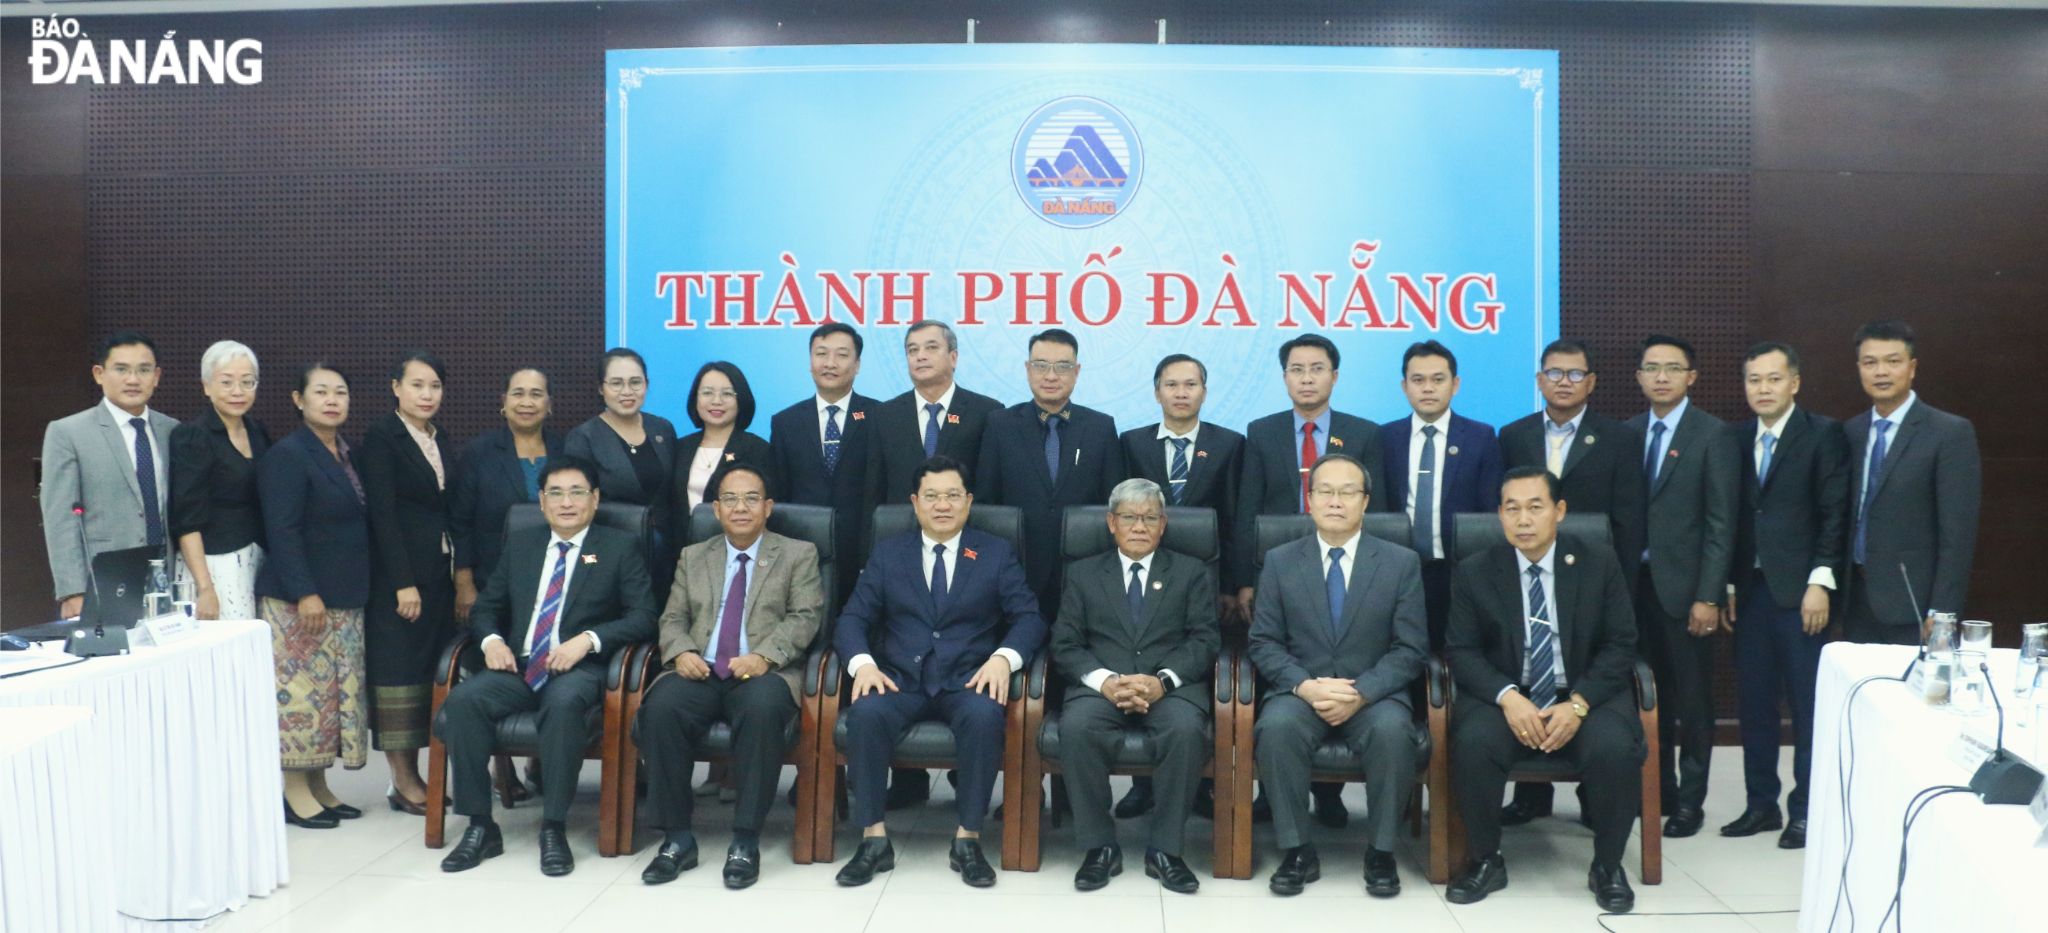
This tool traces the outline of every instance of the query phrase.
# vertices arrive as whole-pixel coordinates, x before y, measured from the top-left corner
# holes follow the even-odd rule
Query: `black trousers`
[[[1005,707],[983,694],[961,688],[949,688],[934,695],[906,692],[871,694],[851,702],[841,713],[847,723],[846,749],[855,823],[862,828],[884,822],[888,766],[897,741],[917,722],[931,719],[948,723],[953,735],[959,779],[956,802],[959,827],[973,833],[981,830],[1000,768],[1007,724]]]
[[[1688,619],[1668,616],[1660,606],[1647,562],[1638,577],[1635,602],[1642,652],[1657,681],[1662,793],[1669,807],[1702,808],[1706,797],[1715,723],[1712,690],[1714,643],[1712,637],[1696,637],[1687,632]]]
[[[1454,562],[1450,560],[1438,560],[1424,559],[1422,563],[1422,576],[1430,650],[1434,653],[1442,652],[1449,610],[1451,581]]]
[[[1139,728],[1148,733],[1154,756],[1155,805],[1149,817],[1148,847],[1180,857],[1202,767],[1210,759],[1212,738],[1208,712],[1190,700],[1168,695],[1144,714],[1126,714],[1101,694],[1072,693],[1060,713],[1061,763],[1073,809],[1077,841],[1085,851],[1117,842],[1111,807],[1110,770],[1126,729]]]
[[[1640,771],[1646,748],[1630,695],[1611,699],[1591,711],[1572,740],[1551,755],[1568,761],[1580,776],[1585,813],[1595,833],[1594,861],[1618,865],[1624,853],[1641,798]],[[1500,803],[1509,772],[1525,760],[1542,758],[1545,754],[1519,744],[1500,709],[1489,701],[1463,695],[1453,709],[1450,740],[1451,778],[1467,832],[1468,850],[1474,859],[1500,851]]]
[[[1864,584],[1865,569],[1860,565],[1852,571],[1852,580],[1845,602],[1844,632],[1847,640],[1859,643],[1880,644],[1917,645],[1924,641],[1921,627],[1910,623],[1902,625],[1884,623],[1878,620],[1868,599],[1868,588]]]
[[[690,783],[705,734],[721,719],[731,726],[731,765],[738,789],[733,824],[734,829],[758,832],[772,803],[789,742],[790,727],[799,710],[785,678],[769,675],[747,679],[710,677],[699,682],[669,672],[659,677],[645,695],[635,725],[635,738],[648,762],[648,789],[658,826],[669,834],[691,830],[695,794]]]
[[[1750,810],[1776,809],[1781,783],[1778,773],[1780,741],[1779,703],[1782,697],[1790,711],[1795,735],[1794,786],[1785,804],[1791,820],[1806,817],[1818,662],[1827,634],[1805,635],[1799,608],[1783,609],[1774,602],[1761,571],[1751,570],[1740,590],[1735,636],[1740,721],[1747,803]]]
[[[1399,838],[1400,826],[1416,776],[1418,751],[1413,713],[1406,705],[1386,700],[1371,703],[1345,722],[1334,727],[1321,720],[1304,699],[1283,693],[1262,700],[1254,728],[1255,757],[1259,778],[1266,788],[1273,815],[1276,842],[1283,850],[1310,843],[1310,780],[1314,750],[1333,735],[1356,751],[1365,763],[1367,791],[1366,841],[1372,848],[1391,852]]]
[[[590,716],[602,701],[603,675],[601,667],[589,663],[550,676],[539,692],[532,691],[519,674],[488,669],[463,679],[450,693],[443,705],[442,739],[447,746],[454,787],[454,812],[465,816],[490,816],[492,787],[488,766],[495,748],[498,722],[517,713],[538,712],[538,757],[543,773],[543,818],[564,821],[574,797],[590,734]]]

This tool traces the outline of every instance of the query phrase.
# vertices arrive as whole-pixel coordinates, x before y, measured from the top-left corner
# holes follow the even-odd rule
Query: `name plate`
[[[131,633],[131,646],[160,647],[191,636],[198,630],[196,621],[179,611],[152,618],[141,620]]]
[[[1951,661],[1929,657],[1921,659],[1912,669],[1907,681],[1907,688],[1914,695],[1931,705],[1947,705],[1950,699],[1951,675]]]
[[[2034,844],[2036,848],[2048,848],[2048,781],[2044,781],[2035,796],[2030,806],[2030,814],[2041,831]]]
[[[1949,749],[1949,758],[1968,774],[1974,775],[1984,762],[1989,759],[1995,750],[1994,746],[1987,740],[1968,733],[1959,733]]]

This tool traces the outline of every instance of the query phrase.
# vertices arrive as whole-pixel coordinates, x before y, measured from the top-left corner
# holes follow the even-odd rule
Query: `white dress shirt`
[[[1546,467],[1553,475],[1561,477],[1564,463],[1568,459],[1569,451],[1587,409],[1582,406],[1580,412],[1562,424],[1554,423],[1546,410],[1542,419],[1545,430],[1546,458]]]
[[[932,552],[935,545],[946,544],[943,558],[945,568],[941,571],[948,584],[948,594],[952,593],[958,556],[959,533],[945,540],[935,539],[921,532],[920,536],[923,546],[921,552],[922,579],[929,590],[929,582],[932,576],[934,562],[941,559]],[[1017,652],[1007,647],[1000,647],[991,655],[1005,657],[1013,673],[1023,668],[1022,658]],[[863,653],[848,660],[846,670],[849,675],[853,675],[874,662],[871,654]]]
[[[838,399],[827,399],[820,394],[814,397],[817,415],[818,430],[821,448],[825,442],[828,420],[835,416],[827,414],[826,407],[835,405],[838,409],[836,416],[838,427],[842,437],[846,433],[850,416],[849,403],[852,393],[850,389]]]
[[[1186,440],[1187,448],[1184,454],[1188,468],[1188,480],[1192,481],[1196,452],[1197,436],[1200,429],[1200,422],[1184,434],[1177,434],[1171,431],[1162,420],[1157,430],[1156,437],[1162,447],[1167,475],[1170,481],[1175,452],[1174,439]],[[1169,487],[1166,491],[1168,502],[1172,502],[1172,491]]]
[[[1783,434],[1785,427],[1796,408],[1795,403],[1790,405],[1775,423],[1766,424],[1762,418],[1758,418],[1758,428],[1753,442],[1752,461],[1752,473],[1758,473],[1763,465],[1764,437],[1768,435],[1773,438],[1773,461],[1782,452]],[[1830,567],[1823,565],[1811,568],[1807,585],[1818,585],[1830,590],[1836,589],[1835,578]],[[1755,565],[1761,567],[1760,548]],[[1732,580],[1728,588],[1735,589]],[[1762,477],[1758,475],[1760,486]]]
[[[538,625],[557,560],[566,559],[568,568],[565,574],[562,596],[562,607],[566,608],[569,591],[576,578],[581,559],[583,544],[589,530],[588,526],[570,538],[564,539],[557,534],[551,534],[548,545],[545,549],[534,600],[534,607],[519,654],[522,658],[531,657],[536,647],[534,641]],[[553,642],[558,645],[563,641],[560,636],[561,610],[558,608]],[[592,644],[592,651],[601,651],[599,637],[593,632],[585,631]],[[558,546],[566,540],[571,546],[565,557]],[[493,639],[503,640],[501,635],[493,632],[482,640],[486,643]]]
[[[1525,638],[1520,680],[1503,688],[1495,697],[1496,706],[1509,691],[1521,692],[1519,684],[1531,680],[1532,673],[1528,668],[1527,645],[1533,642],[1536,626],[1547,624],[1552,632],[1553,671],[1556,684],[1561,689],[1569,689],[1560,634],[1561,615],[1556,601],[1557,591],[1554,567],[1557,546],[1555,541],[1540,560],[1532,563],[1526,556],[1516,551],[1517,585],[1520,595]],[[1540,567],[1540,577],[1543,586],[1547,619],[1539,621],[1531,617],[1528,593],[1528,571],[1531,566]],[[1550,700],[1530,698],[1540,706]]]
[[[135,452],[137,429],[131,422],[135,417],[142,417],[144,424],[140,432],[150,449],[156,477],[157,502],[167,518],[168,495],[167,458],[149,425],[151,412],[147,405],[140,416],[132,415],[116,406],[110,399],[103,399],[103,406],[108,410],[123,438],[123,448],[128,460],[129,474],[133,474],[137,466]]]
[[[932,416],[924,406],[936,402],[940,407],[937,417],[941,432],[945,429],[957,388],[957,383],[949,383],[945,392],[936,399],[927,399],[921,391],[913,387],[912,392],[915,407],[916,436],[921,446],[925,428]]]
[[[1150,565],[1157,551],[1136,559],[1131,558],[1119,550],[1120,587],[1128,589],[1133,564],[1138,566],[1137,579],[1142,591],[1148,592]],[[1102,684],[1110,677],[1121,675],[1106,668],[1099,668],[1083,676],[1082,683],[1090,689],[1100,692]],[[1181,678],[1170,669],[1161,669],[1155,673],[1168,684],[1168,689],[1176,689],[1183,684]],[[1167,436],[1167,432],[1162,427],[1160,436]],[[1134,671],[1128,674],[1149,673]],[[1193,437],[1191,431],[1187,437]]]
[[[1419,414],[1411,414],[1411,434],[1409,446],[1408,480],[1409,502],[1406,510],[1412,524],[1415,520],[1415,491],[1420,485],[1419,471],[1426,466],[1433,478],[1431,514],[1437,517],[1431,530],[1432,559],[1441,559],[1446,557],[1442,539],[1441,506],[1449,429],[1451,421],[1449,409],[1434,422],[1425,421]],[[1424,443],[1423,426],[1433,424],[1436,428],[1432,462],[1425,465],[1421,460]]]

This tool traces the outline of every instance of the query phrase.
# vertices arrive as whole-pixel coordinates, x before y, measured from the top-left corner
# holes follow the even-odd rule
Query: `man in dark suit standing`
[[[1276,841],[1285,852],[1268,885],[1275,894],[1295,895],[1321,875],[1308,824],[1311,759],[1315,748],[1334,732],[1359,753],[1367,766],[1368,825],[1364,876],[1368,893],[1382,898],[1399,894],[1400,883],[1392,852],[1413,786],[1418,754],[1409,688],[1423,671],[1427,649],[1427,628],[1418,555],[1362,533],[1363,517],[1372,494],[1370,475],[1361,462],[1345,454],[1328,454],[1312,468],[1310,505],[1316,533],[1273,549],[1263,564],[1248,651],[1267,687],[1255,722],[1255,763],[1271,798]]]
[[[1844,424],[1851,458],[1849,489],[1852,501],[1845,631],[1851,641],[1913,645],[1923,639],[1926,616],[1936,612],[1962,613],[1977,539],[1983,468],[1972,422],[1919,401],[1911,385],[1917,373],[1916,336],[1904,321],[1881,321],[1860,327],[1855,339],[1860,381],[1873,406]]]
[[[776,501],[832,507],[835,517],[835,551],[858,567],[873,506],[867,501],[876,415],[881,403],[852,391],[864,348],[864,339],[851,326],[834,321],[817,327],[810,336],[810,370],[817,394],[777,413],[771,420],[770,450],[774,463],[765,465],[781,488],[770,492]],[[846,574],[840,582],[835,596],[841,603],[853,587],[854,575]]]
[[[1057,606],[1061,573],[1060,532],[1064,507],[1106,501],[1112,488],[1125,477],[1125,467],[1113,417],[1070,402],[1081,370],[1076,337],[1055,327],[1030,338],[1025,373],[1034,398],[990,415],[973,483],[976,497],[987,503],[1014,506],[1023,509],[1025,571],[1041,608],[1049,612]]]
[[[1203,562],[1160,548],[1166,522],[1164,493],[1151,479],[1133,478],[1117,485],[1109,498],[1107,522],[1116,546],[1110,551],[1074,562],[1065,577],[1060,613],[1052,631],[1053,660],[1068,683],[1061,716],[1065,774],[1072,798],[1077,838],[1086,854],[1074,881],[1078,890],[1102,889],[1122,868],[1109,797],[1110,767],[1126,724],[1142,724],[1153,740],[1158,807],[1151,817],[1144,872],[1175,893],[1195,893],[1199,883],[1182,858],[1186,828],[1204,761],[1210,758],[1211,672],[1221,645],[1214,574]]]
[[[1003,751],[1010,677],[1041,647],[1047,631],[1017,555],[1004,539],[965,527],[972,501],[959,463],[941,455],[920,468],[914,507],[921,531],[877,542],[852,596],[835,625],[835,648],[852,678],[851,703],[844,709],[854,821],[864,829],[861,846],[836,877],[841,886],[860,886],[894,867],[895,855],[886,832],[884,778],[895,742],[916,722],[931,719],[949,723],[959,752],[958,823],[948,863],[970,887],[990,887],[997,879],[978,842]]]
[[[503,852],[502,836],[491,815],[489,765],[499,721],[518,712],[539,712],[539,759],[544,775],[540,862],[543,875],[564,876],[575,868],[564,829],[588,741],[587,716],[603,699],[605,658],[612,652],[652,638],[656,613],[646,560],[631,534],[592,525],[600,499],[596,466],[569,454],[550,455],[540,477],[542,510],[550,526],[512,539],[468,617],[472,635],[478,639],[486,669],[459,682],[443,703],[441,732],[453,770],[455,812],[470,817],[469,825],[441,867],[446,872],[466,871]]]
[[[1499,847],[1502,822],[1498,802],[1509,772],[1522,760],[1546,756],[1563,757],[1579,772],[1595,841],[1588,885],[1602,911],[1629,912],[1635,900],[1621,864],[1640,796],[1640,767],[1646,750],[1631,681],[1637,631],[1622,570],[1610,554],[1556,534],[1568,504],[1558,498],[1560,482],[1540,466],[1507,470],[1501,489],[1500,519],[1510,547],[1488,549],[1461,563],[1454,574],[1452,614],[1446,637],[1446,660],[1457,687],[1450,741],[1453,781],[1472,859],[1445,892],[1453,904],[1472,904],[1507,886],[1507,869]]]
[[[1643,553],[1647,488],[1641,464],[1643,436],[1620,422],[1591,411],[1587,405],[1598,381],[1585,346],[1575,341],[1561,338],[1545,347],[1535,380],[1545,400],[1544,409],[1502,427],[1499,435],[1504,467],[1539,466],[1560,479],[1560,497],[1581,513],[1607,515],[1615,553],[1625,579],[1634,580]],[[1519,825],[1552,812],[1553,787],[1547,783],[1518,783],[1514,799],[1500,815],[1503,826]]]
[[[1848,509],[1848,447],[1840,424],[1794,404],[1800,388],[1800,358],[1789,344],[1764,342],[1750,349],[1744,365],[1744,391],[1755,417],[1730,427],[1730,441],[1743,466],[1732,574],[1738,591],[1728,610],[1734,629],[1747,804],[1743,815],[1719,829],[1722,836],[1738,837],[1779,829],[1780,698],[1790,707],[1795,737],[1794,778],[1779,848],[1803,848],[1805,838],[1816,676],[1845,545]]]
[[[1663,793],[1673,811],[1663,830],[1668,837],[1681,838],[1696,835],[1702,824],[1714,727],[1712,687],[1714,647],[1711,637],[1720,626],[1735,537],[1735,511],[1739,497],[1739,469],[1724,422],[1689,402],[1689,390],[1697,378],[1692,346],[1680,338],[1654,334],[1644,340],[1637,379],[1652,408],[1628,423],[1646,439],[1641,451],[1648,496],[1645,528],[1647,543],[1635,588],[1639,641],[1661,687],[1659,704]]]
[[[1431,650],[1440,650],[1448,612],[1456,513],[1496,510],[1503,462],[1493,427],[1450,412],[1451,404],[1461,385],[1455,354],[1436,340],[1414,343],[1404,352],[1402,386],[1413,414],[1381,425],[1380,431],[1388,498],[1393,507],[1408,512],[1416,551],[1421,555]]]

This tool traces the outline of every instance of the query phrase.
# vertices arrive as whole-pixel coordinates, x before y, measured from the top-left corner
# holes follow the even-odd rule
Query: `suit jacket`
[[[1451,412],[1447,431],[1437,440],[1443,463],[1443,475],[1438,478],[1439,502],[1436,515],[1446,560],[1454,553],[1455,514],[1466,512],[1494,512],[1498,508],[1501,477],[1504,471],[1498,440],[1491,426]],[[1409,509],[1412,491],[1409,482],[1412,422],[1409,415],[1382,424],[1379,429],[1386,487],[1376,498],[1384,498],[1394,511]]]
[[[1818,567],[1830,568],[1839,586],[1844,577],[1849,508],[1847,440],[1838,422],[1797,406],[1786,417],[1765,477],[1759,481],[1752,456],[1759,423],[1754,417],[1730,426],[1728,447],[1735,456],[1742,477],[1731,578],[1744,579],[1751,568],[1760,566],[1771,598],[1781,609],[1798,609],[1812,571]]]
[[[1292,692],[1302,681],[1320,677],[1354,678],[1357,691],[1370,703],[1385,699],[1412,707],[1408,688],[1422,675],[1429,644],[1419,557],[1413,550],[1361,534],[1346,587],[1341,637],[1333,633],[1319,535],[1312,533],[1270,551],[1258,581],[1248,653],[1272,695]]]
[[[104,402],[51,423],[46,430],[42,451],[42,478],[38,496],[43,518],[43,532],[57,598],[85,593],[89,559],[96,554],[146,545],[147,526],[142,503],[142,491],[130,461],[131,442],[123,426],[116,425]],[[160,464],[167,472],[172,433],[180,422],[151,408],[149,422]],[[81,503],[84,507],[82,545],[80,520],[72,510]],[[168,480],[158,503],[160,511],[168,505]],[[168,515],[165,519],[166,553],[170,551]]]
[[[1216,515],[1220,554],[1231,554],[1244,454],[1244,435],[1207,421],[1201,423],[1189,454],[1189,471],[1180,506],[1210,508]],[[1123,433],[1119,438],[1128,478],[1146,478],[1158,484],[1172,506],[1169,461],[1164,443],[1157,436],[1160,424],[1155,423]],[[1218,581],[1223,592],[1235,592],[1236,581],[1226,578]]]
[[[513,504],[536,501],[528,497],[524,471],[518,457],[516,443],[510,428],[500,427],[474,438],[462,452],[449,492],[449,523],[455,569],[471,569],[478,584],[487,582],[502,552],[506,513]],[[562,436],[544,428],[541,437],[547,455],[565,451]]]
[[[1017,555],[1006,540],[969,528],[960,533],[946,599],[935,605],[922,564],[922,536],[916,531],[878,541],[848,602],[834,625],[834,649],[844,661],[867,653],[902,690],[935,694],[949,688],[962,688],[998,648],[1010,648],[1028,665],[1045,640],[1047,631]]]
[[[837,469],[827,473],[814,395],[773,415],[770,434],[771,464],[778,486],[770,492],[776,501],[832,507],[835,515],[835,554],[844,555],[844,566],[858,566],[872,510],[867,501],[877,411],[880,402],[853,392],[843,402],[838,419],[841,433]],[[852,585],[850,574],[840,585],[842,597]]]
[[[1982,463],[1972,422],[1936,408],[1917,398],[1896,432],[1887,435],[1888,447],[1876,494],[1866,513],[1866,565],[1849,568],[1868,588],[1869,601],[1880,623],[1915,624],[1912,607],[1916,595],[1923,611],[1963,612],[1977,535],[1982,486]],[[1865,469],[1872,414],[1868,409],[1844,423],[1850,461],[1848,492],[1851,505],[1848,538],[1852,542]],[[1912,582],[1912,597],[1899,577],[1901,563]]]
[[[610,501],[641,505],[648,508],[653,527],[665,530],[669,528],[672,510],[687,514],[688,506],[677,507],[681,497],[672,502],[670,485],[665,483],[654,489],[643,488],[620,438],[600,416],[595,416],[571,429],[564,438],[564,452],[595,463],[599,467],[602,497]],[[672,423],[659,416],[643,412],[642,421],[648,444],[653,444],[664,476],[673,477],[679,460],[676,431]],[[689,460],[681,458],[685,472]]]
[[[1726,423],[1689,401],[1667,443],[1655,483],[1649,482],[1645,526],[1649,568],[1658,603],[1668,617],[1686,618],[1694,602],[1723,605],[1731,570],[1742,469],[1730,444]],[[1647,411],[1627,423],[1642,438],[1650,431]],[[1644,455],[1643,445],[1635,449],[1639,463]]]
[[[716,490],[707,486],[702,499],[691,501],[688,489],[692,461],[702,446],[705,435],[700,431],[683,437],[673,445],[675,452],[672,499],[675,505],[672,527],[674,540],[685,540],[690,512],[698,505],[708,503],[716,498]],[[776,456],[769,442],[748,431],[736,430],[729,436],[723,455],[725,463],[745,462],[765,473],[764,479],[771,494],[778,489],[781,482],[776,465]]]
[[[1560,479],[1569,510],[1584,513],[1599,513],[1608,516],[1615,555],[1627,579],[1633,580],[1640,563],[1644,544],[1648,489],[1642,467],[1644,436],[1621,422],[1586,410],[1568,451]],[[1504,468],[1509,469],[1525,465],[1546,466],[1546,413],[1539,411],[1500,428],[1499,436]]]
[[[432,467],[397,413],[379,417],[369,426],[355,458],[364,488],[373,548],[371,592],[382,593],[415,586],[432,586],[437,576],[445,587],[451,579],[449,555],[441,550],[449,529],[448,497]],[[442,449],[444,469],[454,481],[452,450],[445,445]],[[446,433],[437,433],[437,440],[446,441]]]
[[[1554,584],[1547,600],[1561,609],[1556,620],[1568,686],[1594,707],[1616,700],[1632,703],[1637,634],[1629,587],[1614,556],[1562,534],[1552,546],[1560,551],[1553,561]],[[1451,608],[1445,636],[1445,660],[1459,691],[1467,698],[1490,704],[1505,686],[1520,683],[1526,640],[1522,603],[1523,579],[1516,551],[1504,543],[1463,560],[1453,572]]]
[[[1097,411],[1070,403],[1071,417],[1061,429],[1060,471],[1056,482],[1049,476],[1044,450],[1045,428],[1041,425],[1037,403],[1026,401],[989,415],[972,491],[983,503],[1016,506],[1023,510],[1024,549],[1023,562],[1029,584],[1041,607],[1057,606],[1059,580],[1063,567],[1060,537],[1065,506],[1105,504],[1113,487],[1127,476],[1113,417]]]
[[[588,654],[579,666],[602,668],[605,658],[627,646],[651,640],[655,632],[656,610],[646,563],[632,534],[593,524],[584,540],[580,560],[571,563],[564,603],[555,619],[557,644],[590,630],[597,636],[602,650]],[[478,641],[497,634],[518,655],[534,617],[536,598],[543,572],[551,573],[551,528],[534,528],[507,541],[504,555],[473,605],[468,623],[473,637]]]
[[[764,531],[759,543],[758,559],[747,568],[750,577],[743,614],[748,650],[770,661],[776,674],[787,682],[795,699],[801,698],[802,665],[820,627],[823,601],[816,547],[806,542]],[[672,674],[675,658],[686,652],[704,653],[712,642],[725,594],[726,537],[722,533],[682,549],[666,607],[658,621],[663,675]]]
[[[1170,669],[1182,683],[1177,689],[1168,681],[1168,695],[1180,696],[1207,711],[1212,701],[1212,672],[1221,643],[1214,574],[1202,561],[1160,548],[1152,557],[1142,616],[1134,621],[1128,608],[1126,561],[1114,547],[1105,553],[1073,562],[1063,583],[1061,608],[1052,630],[1051,646],[1057,670],[1069,681],[1068,696],[1094,693],[1081,682],[1086,675],[1101,668],[1117,674],[1148,674]]]
[[[366,606],[369,591],[371,550],[367,510],[341,461],[329,452],[310,428],[302,427],[274,444],[258,465],[258,486],[268,552],[255,584],[258,595],[294,602],[308,595],[318,595],[330,609],[356,609]]]
[[[1294,431],[1294,413],[1283,411],[1264,416],[1244,428],[1244,468],[1237,495],[1237,517],[1233,525],[1242,531],[1237,537],[1236,569],[1230,574],[1242,586],[1257,578],[1258,517],[1262,515],[1301,515],[1301,436]],[[1394,511],[1386,494],[1386,464],[1380,454],[1380,426],[1366,419],[1336,411],[1330,411],[1330,437],[1324,438],[1323,453],[1347,454],[1359,459],[1372,482],[1372,496],[1366,503],[1367,510],[1375,512]]]
[[[915,491],[914,472],[924,461],[923,434],[926,416],[921,407],[924,403],[912,389],[879,405],[874,415],[876,438],[870,449],[873,462],[867,473],[870,485],[867,512],[879,504],[904,504]],[[971,475],[976,473],[987,418],[1004,407],[997,400],[956,386],[952,403],[939,433],[938,453],[956,459],[967,466]],[[974,475],[967,477],[971,489]]]

